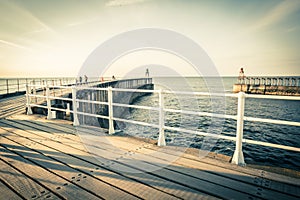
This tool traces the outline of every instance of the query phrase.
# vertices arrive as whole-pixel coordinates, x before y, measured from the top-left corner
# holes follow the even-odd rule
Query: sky
[[[100,45],[114,36],[129,31],[147,27],[171,30],[189,38],[203,48],[215,65],[219,75],[224,76],[237,76],[240,66],[244,68],[246,76],[264,75],[269,76],[300,76],[300,0],[253,0],[249,1],[231,0],[220,0],[216,1],[202,0],[89,0],[85,1],[69,0],[0,0],[0,77],[46,77],[77,76],[83,64],[90,54]],[[140,51],[128,53],[112,64],[104,74],[108,76],[122,76],[136,68],[148,66],[152,76],[165,75],[159,72],[160,66],[166,66],[172,68],[179,74],[185,76],[195,76],[199,75],[189,63],[169,53],[157,51],[141,50]]]

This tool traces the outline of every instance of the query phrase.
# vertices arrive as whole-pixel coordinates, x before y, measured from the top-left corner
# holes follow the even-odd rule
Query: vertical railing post
[[[159,90],[159,133],[158,142],[158,146],[166,146],[165,136],[164,129],[164,99],[163,95],[162,90]]]
[[[49,87],[50,86],[46,85],[46,96],[47,108],[48,114],[47,115],[47,119],[52,119],[51,106],[50,91]]]
[[[63,90],[60,86],[60,94],[62,97],[63,93]],[[62,86],[62,80],[60,79],[59,81],[59,85]]]
[[[109,122],[109,134],[113,134],[115,132],[114,129],[113,114],[113,98],[112,87],[108,87],[108,106]]]
[[[34,79],[33,82],[33,95],[36,95],[36,83]],[[37,97],[36,96],[34,97],[35,101],[34,99],[35,103],[37,103]]]
[[[245,93],[243,92],[239,92],[238,97],[238,104],[237,117],[237,121],[236,140],[236,146],[234,154],[232,159],[232,163],[239,165],[245,165],[244,158],[242,150],[243,131],[244,121],[244,116],[245,98]]]
[[[9,81],[10,80],[6,79],[6,84],[7,94],[9,94]]]
[[[19,79],[17,79],[18,92],[20,92],[19,81]]]
[[[74,86],[72,86],[72,96],[73,112],[73,126],[79,126],[79,122],[77,112],[77,108],[76,93],[76,87]]]
[[[29,115],[33,114],[30,104],[31,103],[31,99],[29,95],[31,94],[30,88],[26,83],[26,100],[27,104],[26,102],[27,110],[27,115]]]
[[[66,114],[66,116],[70,116],[70,103],[67,103]]]

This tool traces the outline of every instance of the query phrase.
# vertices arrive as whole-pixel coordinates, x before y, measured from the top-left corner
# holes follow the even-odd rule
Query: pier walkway
[[[24,112],[25,110],[26,102],[24,94],[19,96],[9,97],[4,99],[0,99],[0,118],[4,118],[10,116],[14,114],[18,114]]]
[[[292,96],[300,96],[300,77],[239,77],[236,84],[233,85],[233,92],[245,92],[251,94],[283,95]]]
[[[299,179],[289,177],[247,167],[240,167],[220,159],[212,154],[205,158],[200,159],[191,149],[166,167],[161,167],[169,157],[176,157],[178,147],[159,147],[150,140],[144,140],[124,135],[103,135],[99,136],[99,132],[104,131],[100,129],[92,131],[84,129],[79,130],[103,138],[100,150],[102,154],[95,158],[91,153],[87,152],[76,132],[76,128],[70,122],[62,120],[45,120],[45,116],[33,115],[16,115],[7,119],[0,119],[0,199],[300,199],[300,184]],[[150,172],[144,170],[153,166],[158,166],[158,170]],[[129,159],[139,160],[141,164],[133,166]],[[128,168],[140,173],[132,173],[124,172]],[[160,150],[159,156],[151,153]],[[121,149],[123,153],[116,152],[115,148]]]

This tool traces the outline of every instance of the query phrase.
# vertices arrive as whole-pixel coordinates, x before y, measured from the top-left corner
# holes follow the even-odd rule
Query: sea
[[[175,94],[175,91],[202,92],[215,93],[219,94],[226,93],[232,93],[233,84],[237,82],[237,77],[224,77],[220,78],[216,77],[205,78],[193,77],[161,77],[153,79],[155,90],[161,90],[169,91],[169,94],[164,94],[164,109],[186,110],[231,115],[237,115],[237,98],[211,95],[205,96],[199,95]],[[165,126],[187,129],[202,132],[235,137],[236,133],[236,120],[215,117],[203,116],[199,116],[190,114],[174,113],[169,110],[167,110],[164,117],[165,121]],[[245,101],[245,116],[261,118],[300,122],[300,101],[291,100],[247,98]],[[295,126],[271,124],[269,123],[244,121],[244,138],[246,139],[278,144],[300,148],[300,127]],[[284,168],[300,171],[300,152],[292,151],[258,145],[243,143],[243,151],[246,164],[260,165],[264,166]],[[165,129],[165,136],[167,145],[190,147],[226,155],[232,156],[235,149],[235,142],[223,139],[214,139],[208,136],[201,136],[190,133],[184,133],[181,131]],[[153,124],[158,124],[159,114],[159,110],[149,109],[151,110],[133,108],[127,113],[125,118]],[[158,129],[145,126],[135,125],[127,123],[125,128],[125,132],[138,137],[158,139]],[[144,96],[135,101],[135,105],[155,107],[159,106],[159,101],[158,94],[153,94]]]

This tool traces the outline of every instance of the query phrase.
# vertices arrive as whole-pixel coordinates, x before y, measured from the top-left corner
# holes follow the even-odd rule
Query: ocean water
[[[187,95],[165,94],[164,99],[165,109],[169,108],[181,110],[192,110],[231,115],[236,115],[237,111],[237,98],[227,97],[219,97]],[[236,121],[230,119],[216,118],[177,113],[165,112],[165,125],[167,126],[184,128],[198,131],[235,137],[236,129]],[[296,147],[300,148],[300,127],[265,123],[259,122],[251,122],[245,121],[244,126],[244,138],[254,140]],[[275,119],[300,122],[300,101],[288,100],[259,99],[247,98],[245,102],[245,116],[258,117],[258,118]],[[237,78],[229,77],[223,78],[154,78],[155,89],[162,89],[170,91],[176,91],[221,92],[232,93],[232,87]],[[243,150],[245,163],[287,168],[300,171],[300,156],[299,152],[285,150],[257,145],[247,144],[243,143]],[[214,139],[183,132],[166,130],[165,132],[167,145],[174,145],[197,148],[232,156],[235,148],[235,142],[222,139]],[[124,117],[128,119],[158,124],[158,111],[152,110],[134,109],[130,109]],[[125,132],[135,136],[156,139],[158,138],[158,129],[144,126],[135,125],[127,123],[124,129]],[[152,94],[138,99],[134,104],[154,107],[158,106],[158,94]]]

